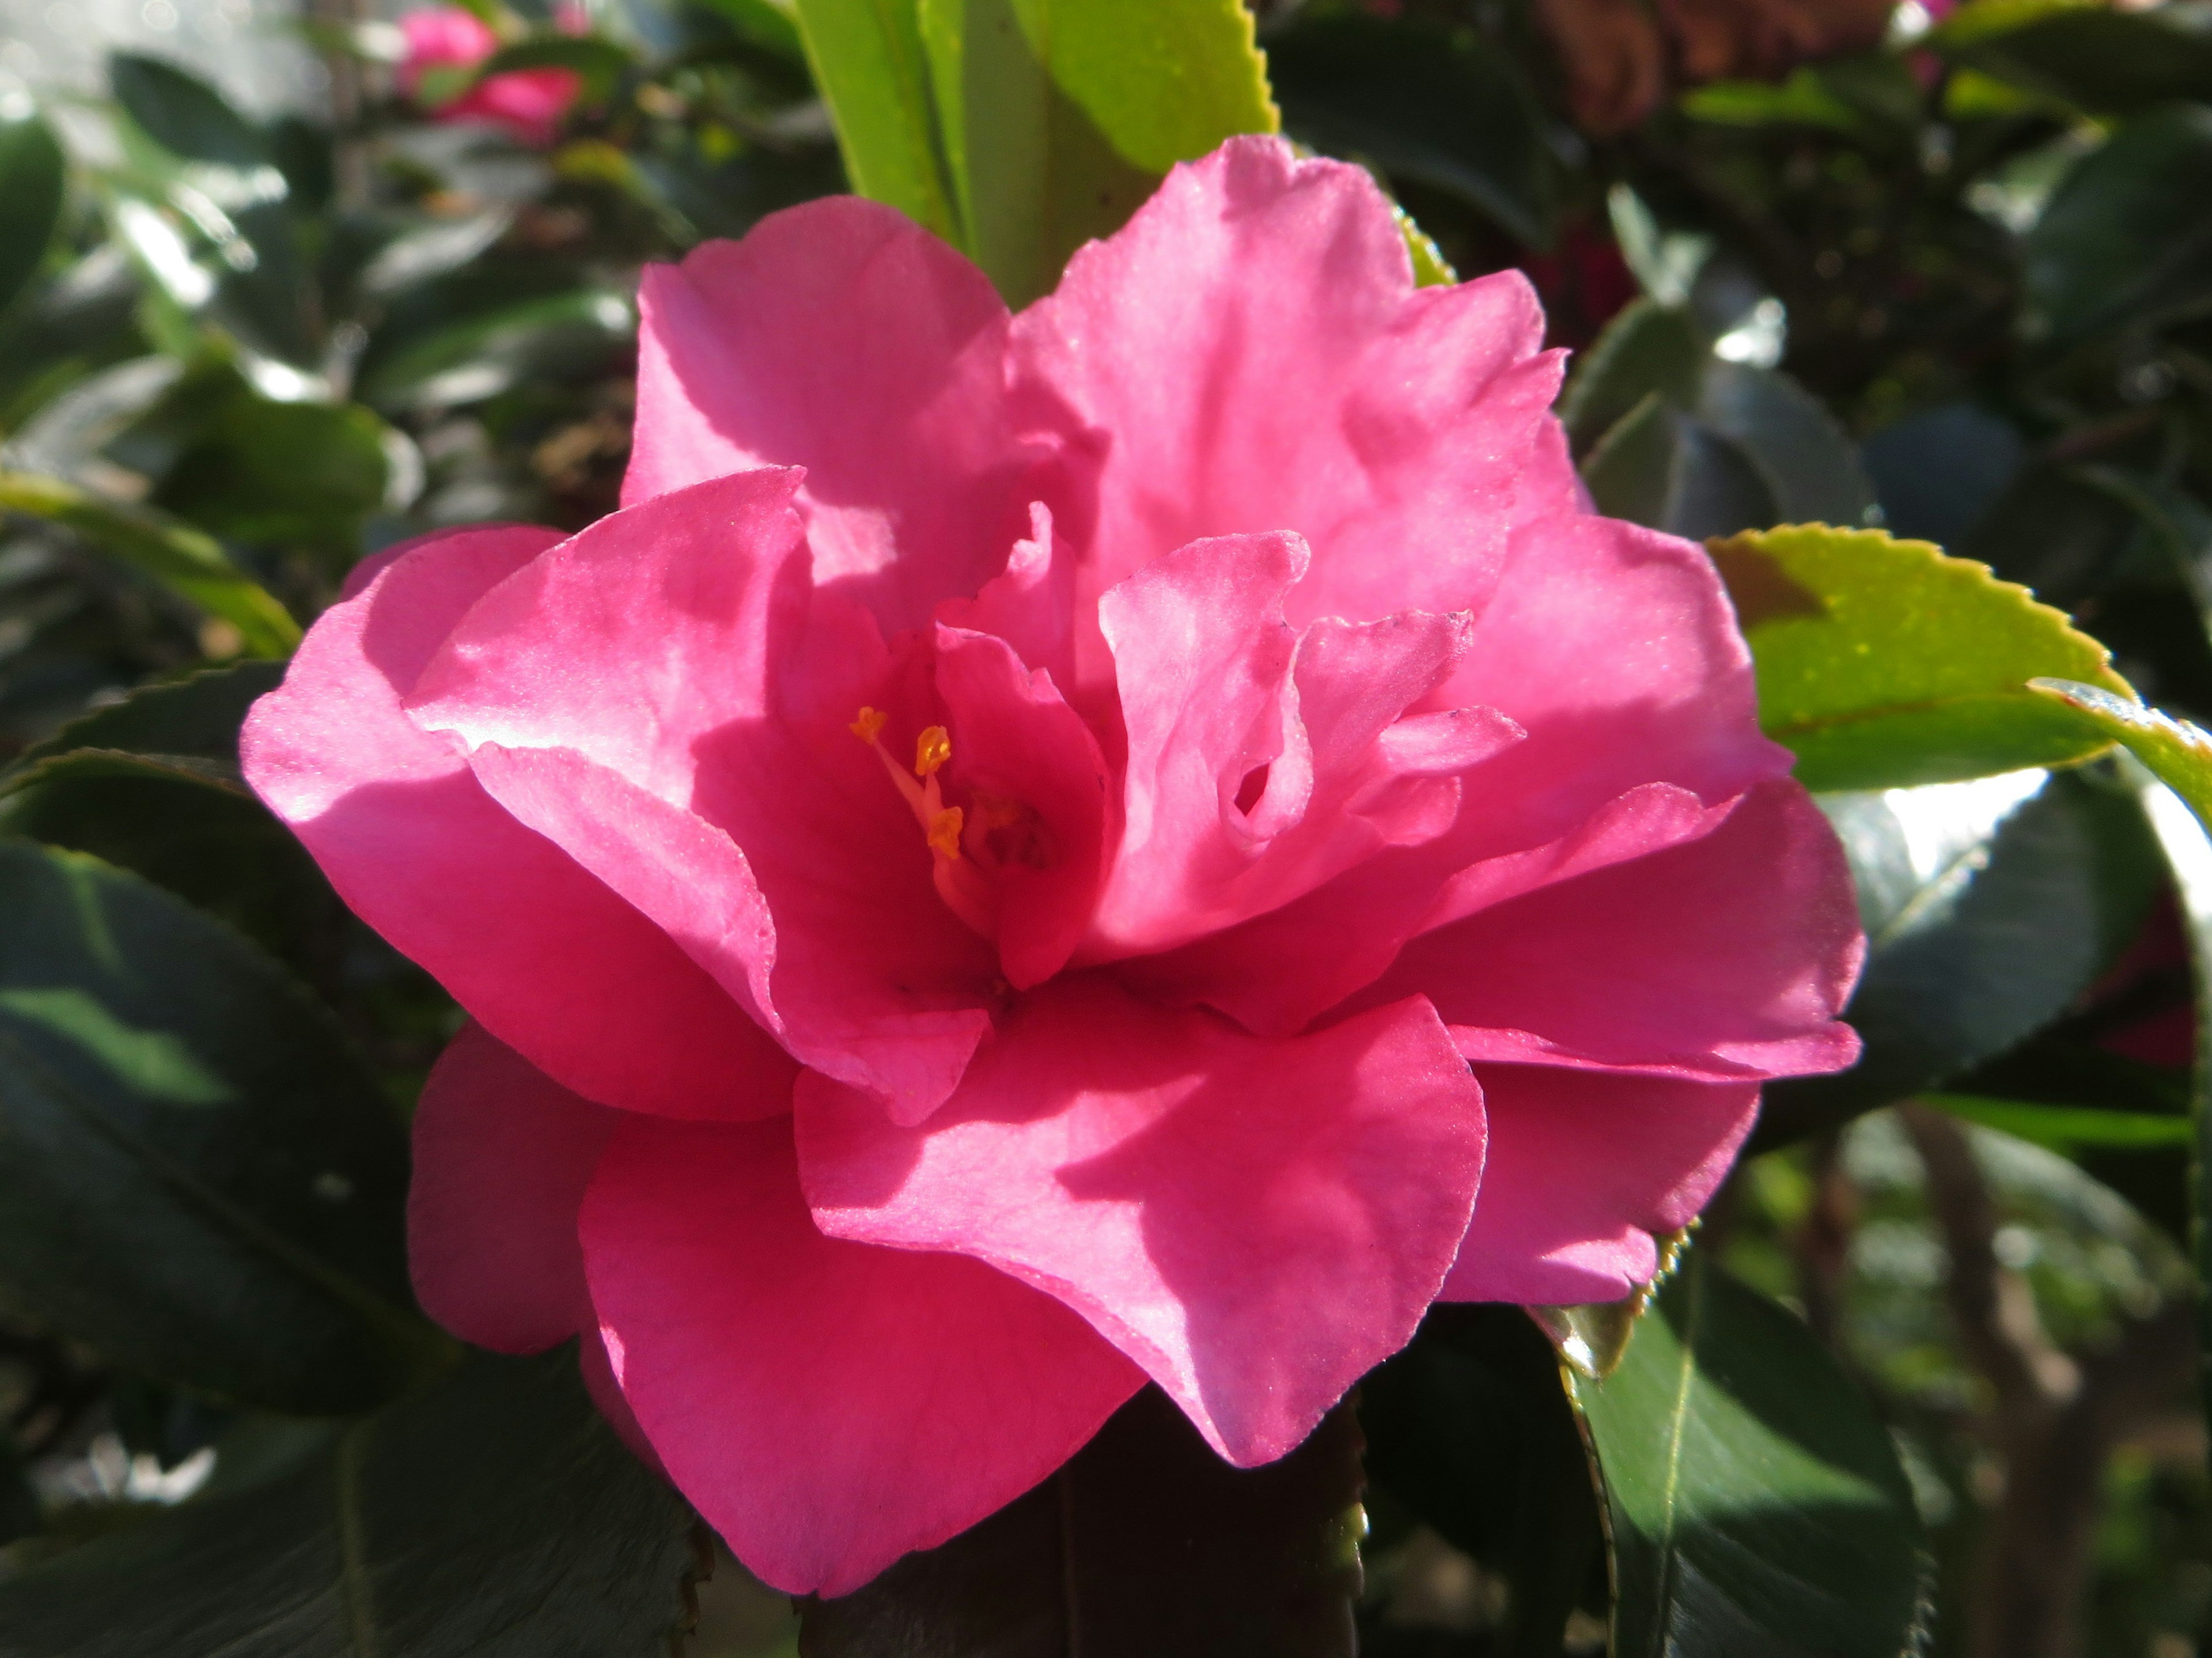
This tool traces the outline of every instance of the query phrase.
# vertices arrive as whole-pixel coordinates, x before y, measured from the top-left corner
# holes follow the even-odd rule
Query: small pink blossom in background
[[[1756,721],[1749,658],[1701,550],[1587,511],[1552,408],[1562,367],[1519,276],[1417,291],[1389,207],[1362,171],[1249,138],[1176,171],[1123,231],[1076,254],[1058,291],[1012,318],[975,267],[887,208],[847,197],[803,205],[646,276],[636,440],[622,510],[572,537],[519,525],[446,531],[386,555],[317,626],[244,733],[246,773],[364,918],[441,979],[473,1017],[431,1076],[416,1120],[411,1253],[423,1305],[471,1341],[526,1352],[581,1333],[585,1371],[608,1415],[770,1584],[835,1595],[981,1520],[1050,1473],[1148,1378],[1235,1464],[1280,1457],[1441,1298],[1577,1303],[1629,1294],[1716,1187],[1753,1122],[1762,1078],[1844,1066],[1856,1041],[1837,1019],[1863,949],[1837,841]]]
[[[574,71],[556,66],[512,70],[491,76],[459,97],[437,106],[431,114],[440,123],[478,122],[502,127],[524,144],[544,149],[554,143],[561,120],[578,97],[582,80]],[[433,7],[405,13],[399,20],[406,52],[395,76],[402,95],[415,98],[428,70],[438,68],[471,68],[494,54],[500,43],[493,31],[473,14],[459,7]],[[579,18],[563,17],[565,32],[578,33]]]

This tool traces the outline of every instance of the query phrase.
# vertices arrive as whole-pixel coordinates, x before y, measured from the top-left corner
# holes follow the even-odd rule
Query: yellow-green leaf
[[[2119,735],[2104,720],[2065,699],[2030,688],[2045,677],[2080,682],[2123,700],[2131,695],[2098,642],[2073,628],[2064,615],[1975,562],[1951,557],[1929,543],[1897,540],[1882,532],[1811,525],[1743,533],[1709,544],[1754,654],[1762,727],[1798,755],[1797,775],[1813,789],[1829,790],[1909,786],[2081,761],[2105,749]]]
[[[2032,681],[2032,691],[2089,720],[2109,739],[2120,743],[2182,799],[2202,823],[2212,831],[2212,735],[2189,721],[2178,720],[2101,685],[2074,683],[2057,677]]]

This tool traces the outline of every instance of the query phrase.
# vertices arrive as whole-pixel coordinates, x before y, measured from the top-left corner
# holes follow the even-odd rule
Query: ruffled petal
[[[1580,495],[1549,410],[1561,371],[1556,355],[1541,355],[1541,309],[1517,272],[1419,290],[1390,207],[1365,172],[1333,161],[1298,161],[1281,140],[1239,137],[1200,161],[1177,167],[1122,230],[1075,253],[1057,290],[1014,321],[1014,380],[1024,417],[1078,432],[1097,458],[1094,495],[1054,501],[1062,530],[1085,551],[1094,595],[1194,538],[1273,531],[1300,533],[1315,550],[1315,572],[1291,603],[1293,624],[1330,615],[1365,621],[1412,608],[1450,613],[1486,599],[1513,528],[1534,517],[1573,509]]]
[[[590,1321],[576,1218],[586,1184],[619,1114],[567,1090],[471,1022],[447,1046],[425,1083],[412,1125],[413,1166],[407,1213],[410,1270],[422,1308],[442,1326],[468,1341],[506,1353],[535,1353],[565,1339]]]
[[[1790,754],[1759,734],[1750,659],[1709,557],[1690,544],[1603,518],[1569,515],[1547,519],[1516,532],[1497,592],[1475,617],[1468,647],[1425,707],[1490,709],[1526,734],[1464,777],[1458,817],[1450,832],[1412,850],[1386,850],[1304,897],[1145,966],[1146,982],[1164,997],[1218,1006],[1257,1031],[1294,1031],[1381,975],[1408,939],[1474,908],[1491,878],[1479,872],[1492,859],[1558,856],[1636,792],[1657,785],[1675,792],[1668,805],[1643,796],[1632,809],[1642,853],[1700,832],[1701,813],[1789,770]]]
[[[349,906],[403,953],[423,966],[489,1030],[566,1086],[605,1104],[680,1115],[713,1116],[748,1111],[742,1059],[772,1046],[755,1023],[657,927],[542,836],[517,822],[483,793],[453,743],[417,729],[401,702],[456,622],[480,596],[560,541],[550,529],[504,527],[428,537],[384,562],[354,597],[330,609],[307,635],[280,688],[256,703],[240,734],[241,762],[248,781],[305,844]]]
[[[863,1097],[811,1075],[797,1092],[802,1174],[817,1221],[830,1235],[908,1248],[957,1250],[988,1261],[1073,1307],[1164,1387],[1222,1455],[1243,1467],[1273,1460],[1298,1443],[1358,1376],[1408,1339],[1456,1253],[1484,1160],[1481,1094],[1429,1006],[1412,1000],[1291,1042],[1255,1040],[1211,1014],[1164,1012],[1133,999],[1097,975],[1073,975],[1024,997],[977,1056],[960,1091],[921,1130],[896,1130]]]
[[[1754,789],[1712,818],[1706,833],[1645,857],[1607,865],[1491,906],[1416,938],[1354,1005],[1384,1004],[1412,993],[1429,995],[1470,1060],[1624,1067],[1717,1080],[1838,1071],[1857,1057],[1857,1037],[1836,1018],[1855,981],[1865,949],[1847,868],[1834,833],[1800,785],[1785,779]]]
[[[1757,1083],[1716,1084],[1537,1066],[1479,1066],[1490,1129],[1489,1152],[1475,1212],[1441,1299],[1567,1305],[1619,1299],[1652,1278],[1658,1260],[1655,1237],[1685,1226],[1716,1190],[1757,1116]]]
[[[1049,447],[1017,442],[1006,422],[1002,390],[1008,313],[988,279],[963,257],[891,209],[845,196],[808,203],[765,217],[741,242],[708,241],[676,266],[649,266],[642,279],[636,437],[623,497],[625,506],[716,477],[765,465],[801,465],[808,476],[798,498],[822,584],[842,586],[872,610],[888,633],[922,626],[939,599],[971,594],[1001,568],[1036,492],[1024,481]]]
[[[1060,1303],[964,1256],[878,1248],[823,1236],[800,1197],[787,1126],[780,1123],[709,1127],[629,1119],[615,1132],[585,1200],[580,1230],[593,1303],[623,1395],[674,1481],[754,1573],[787,1593],[839,1595],[860,1586],[908,1551],[932,1546],[986,1517],[1053,1473],[1142,1384],[1138,1370]]]
[[[477,775],[503,804],[612,884],[752,1008],[800,1060],[874,1091],[904,1117],[924,1114],[950,1091],[983,1032],[994,954],[935,895],[927,841],[877,759],[848,729],[863,701],[892,697],[899,671],[864,616],[806,586],[806,546],[790,503],[796,474],[763,470],[664,494],[600,520],[480,600],[424,671],[408,707],[424,730],[450,732],[468,745]]]

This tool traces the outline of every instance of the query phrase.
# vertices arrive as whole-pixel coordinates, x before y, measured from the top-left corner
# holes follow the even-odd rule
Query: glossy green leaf
[[[1582,476],[1600,512],[1694,540],[1724,536],[1778,522],[1782,510],[1776,492],[1747,449],[1705,422],[1678,410],[1655,391],[1608,431],[1582,464]]]
[[[204,533],[139,509],[106,501],[62,480],[28,473],[0,471],[0,511],[21,512],[63,525],[100,550],[148,575],[205,610],[235,625],[248,653],[277,657],[288,653],[301,636],[297,624],[278,600],[234,564],[219,544]]]
[[[1597,1563],[1601,1540],[1596,1500],[1580,1436],[1551,1344],[1522,1310],[1508,1305],[1434,1306],[1409,1346],[1363,1380],[1357,1397],[1370,1479],[1454,1545],[1504,1576],[1509,1586],[1506,1621],[1492,1650],[1515,1658],[1558,1658],[1565,1623]]]
[[[249,799],[236,759],[238,730],[251,703],[281,683],[284,669],[280,664],[252,662],[198,672],[183,680],[143,687],[122,701],[85,714],[24,751],[0,772],[0,795],[14,793],[78,763],[97,761],[137,774],[149,773],[204,784]]]
[[[599,368],[633,336],[635,318],[627,300],[605,289],[578,289],[488,308],[423,328],[392,342],[377,338],[363,364],[358,394],[367,403],[393,411],[479,403],[533,377],[556,379]]]
[[[2156,853],[2131,793],[2058,774],[2032,798],[1992,823],[1967,790],[1929,790],[1899,796],[1832,796],[1825,801],[1850,860],[1869,944],[1868,964],[1844,1016],[1862,1034],[1866,1050],[1856,1066],[1838,1074],[1770,1084],[1758,1137],[1762,1147],[1804,1137],[1865,1111],[1911,1096],[2003,1053],[2059,1017],[2135,938],[2162,881]]]
[[[289,1469],[188,1503],[0,1583],[0,1654],[8,1658],[664,1658],[682,1612],[682,1584],[692,1564],[689,1514],[677,1495],[621,1445],[585,1396],[568,1348],[532,1360],[479,1355],[433,1391],[337,1430]]]
[[[1267,64],[1288,132],[1318,149],[1380,167],[1391,179],[1439,190],[1477,209],[1517,240],[1540,247],[1551,241],[1553,195],[1539,106],[1516,61],[1509,52],[1471,30],[1449,32],[1380,16],[1310,10],[1294,14],[1267,37]]]
[[[1588,351],[1578,354],[1561,398],[1559,412],[1576,452],[1583,454],[1650,396],[1686,409],[1695,403],[1711,349],[1686,310],[1641,296],[1613,318]]]
[[[2089,720],[2106,738],[2123,744],[2190,807],[2200,821],[2212,825],[2212,735],[2191,722],[2173,718],[2106,687],[2054,677],[2032,681],[2032,691]]]
[[[177,456],[153,498],[155,505],[217,535],[245,542],[302,541],[357,553],[361,525],[385,504],[390,483],[389,430],[372,411],[358,404],[282,404],[247,396],[231,404]]]
[[[2192,1124],[2187,1116],[2068,1107],[1943,1092],[1922,1094],[1918,1098],[1963,1119],[2064,1154],[2084,1149],[2127,1150],[2186,1146],[2194,1140]]]
[[[2212,106],[2178,104],[2160,107],[2121,125],[2106,143],[2080,161],[2061,183],[2025,241],[2023,328],[2032,338],[2064,346],[2112,328],[2148,321],[2212,300],[2212,220],[2201,209],[2212,194]]]
[[[1643,1320],[1622,1363],[1603,1382],[1571,1376],[1570,1387],[1586,1422],[1610,1509],[1616,1596],[1610,1649],[1616,1658],[1759,1654],[1763,1658],[1897,1658],[1919,1640],[1923,1562],[1911,1493],[1885,1429],[1823,1346],[1795,1317],[1692,1253]]]
[[[1797,776],[1814,790],[1906,786],[2081,760],[2113,740],[2095,720],[2030,689],[2028,681],[2048,675],[2094,682],[2124,692],[2101,647],[2021,587],[1996,580],[1985,566],[1947,556],[1931,544],[1896,541],[1882,532],[1806,525],[1737,536],[1711,547],[1753,650],[1763,729],[1798,755]]]
[[[327,1015],[258,950],[170,895],[94,859],[18,841],[0,842],[0,1304],[91,1345],[127,1368],[222,1398],[302,1412],[353,1409],[377,1402],[441,1359],[446,1342],[410,1311],[401,1228],[405,1146],[395,1116]]]
[[[33,113],[19,118],[0,118],[0,310],[4,310],[36,273],[53,238],[63,203],[65,173],[63,152],[49,127]]]
[[[803,1658],[1089,1658],[1140,1652],[1150,1658],[1347,1658],[1354,1652],[1352,1602],[1361,1587],[1360,1433],[1349,1409],[1334,1411],[1301,1446],[1277,1462],[1241,1471],[1221,1461],[1158,1389],[1148,1386],[1115,1415],[1083,1451],[1036,1490],[943,1546],[908,1556],[855,1594],[803,1606]]]
[[[1085,241],[1116,230],[1176,162],[1201,156],[1238,133],[1273,131],[1279,125],[1249,11],[1238,0],[917,0],[920,32],[963,244],[1016,307],[1054,288],[1068,256]]]
[[[109,82],[116,100],[145,134],[178,158],[244,170],[272,164],[274,159],[264,135],[205,82],[162,58],[131,52],[116,52],[109,59]]]
[[[795,9],[808,64],[835,121],[848,179],[855,192],[889,204],[954,244],[965,246],[943,146],[915,0],[796,0]]]

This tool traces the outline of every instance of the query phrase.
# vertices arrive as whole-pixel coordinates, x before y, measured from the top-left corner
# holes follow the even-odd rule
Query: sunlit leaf
[[[2106,746],[2114,737],[2094,719],[2030,688],[2028,681],[2048,675],[2094,682],[2116,693],[2126,690],[2100,646],[2023,588],[1996,580],[1984,565],[1948,556],[1930,544],[1894,540],[1882,532],[1803,525],[1736,536],[1711,548],[1753,651],[1763,728],[1798,755],[1797,775],[1813,789],[1863,789],[1938,782],[2081,760]]]
[[[944,152],[915,0],[797,0],[795,9],[812,76],[835,118],[845,170],[854,191],[890,205],[956,245],[965,245]]]

